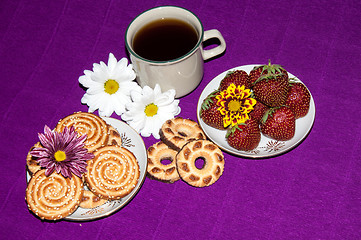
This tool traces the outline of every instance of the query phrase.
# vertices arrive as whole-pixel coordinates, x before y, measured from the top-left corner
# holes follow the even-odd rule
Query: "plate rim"
[[[302,133],[302,137],[290,146],[289,146],[282,150],[278,151],[274,151],[268,154],[263,155],[253,154],[248,153],[248,151],[241,151],[234,148],[228,145],[229,149],[224,147],[215,140],[205,129],[206,124],[204,123],[199,114],[201,105],[203,101],[210,93],[217,89],[211,89],[207,95],[205,92],[212,85],[218,82],[219,83],[225,77],[228,72],[238,70],[245,70],[249,75],[249,71],[244,69],[252,69],[255,67],[263,65],[264,64],[248,64],[231,68],[222,72],[212,79],[204,88],[199,96],[197,104],[197,119],[202,129],[208,138],[216,144],[220,148],[224,151],[232,155],[239,157],[251,159],[261,159],[274,157],[288,152],[295,148],[305,140],[310,133],[313,127],[315,121],[316,111],[315,103],[312,95],[306,84],[301,81],[298,77],[289,72],[288,73],[290,76],[296,79],[296,81],[303,83],[309,91],[311,97],[310,100],[310,106],[309,111],[305,117],[311,114],[311,120],[308,125],[306,131]],[[279,142],[288,142],[286,141],[279,141],[269,138],[268,138],[261,133],[261,141],[263,137],[264,138]],[[220,130],[213,128],[218,132],[224,132],[227,130]],[[297,120],[301,120],[302,118],[295,120],[297,125]],[[207,125],[209,128],[211,127]]]

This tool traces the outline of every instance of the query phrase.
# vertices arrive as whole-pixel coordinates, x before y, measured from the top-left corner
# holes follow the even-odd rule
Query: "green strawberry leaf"
[[[268,117],[273,115],[274,111],[278,108],[280,107],[276,107],[274,108],[270,108],[266,111],[261,120],[261,124],[262,122],[263,124],[267,121]]]
[[[238,124],[228,129],[227,133],[226,134],[226,138],[227,138],[231,135],[233,136],[236,130],[243,131],[243,129],[238,126],[243,125],[245,125],[245,123],[242,123]]]
[[[234,73],[236,71],[228,71],[225,77],[223,78],[226,78]]]
[[[213,102],[212,98],[216,96],[217,96],[217,94],[218,90],[216,90],[214,91],[205,98],[201,106],[201,107],[203,110],[207,110],[211,105]]]

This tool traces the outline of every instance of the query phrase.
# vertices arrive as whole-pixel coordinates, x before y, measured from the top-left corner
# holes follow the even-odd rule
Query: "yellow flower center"
[[[61,162],[59,161],[64,161],[66,159],[66,155],[64,151],[58,150],[59,151],[55,152],[54,157],[56,161]]]
[[[109,79],[105,82],[104,87],[104,89],[106,93],[111,94],[109,95],[116,93],[118,91],[119,87],[119,85],[117,81],[110,79]]]
[[[228,104],[228,109],[231,111],[238,111],[241,107],[241,105],[239,101],[235,100],[231,100]]]
[[[157,105],[153,104],[155,103],[150,103],[152,104],[149,104],[146,106],[144,111],[147,117],[151,117],[157,114],[158,109]]]

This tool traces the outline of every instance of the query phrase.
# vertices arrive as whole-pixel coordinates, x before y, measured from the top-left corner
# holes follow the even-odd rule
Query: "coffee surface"
[[[144,26],[135,34],[133,42],[133,49],[138,55],[146,59],[156,61],[169,61],[181,57],[191,51],[197,43],[198,39],[197,31],[189,24],[181,20],[177,19],[166,18],[153,21]]]

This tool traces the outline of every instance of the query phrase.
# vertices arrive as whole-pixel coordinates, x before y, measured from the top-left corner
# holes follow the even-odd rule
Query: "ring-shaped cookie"
[[[96,195],[104,199],[111,200],[119,199],[127,195],[136,187],[140,174],[139,165],[133,153],[123,147],[113,146],[104,146],[93,152],[94,158],[88,161],[87,171],[84,176],[85,182],[89,189]]]
[[[63,131],[65,127],[69,127],[73,126],[78,133],[79,136],[86,134],[87,138],[85,142],[85,147],[91,152],[100,147],[107,144],[108,138],[108,126],[104,120],[95,114],[83,112],[77,112],[67,116],[59,121],[56,127],[56,131],[61,132]]]
[[[192,140],[202,139],[206,139],[205,135],[198,123],[190,119],[186,119],[179,117],[177,117],[166,121],[162,126],[160,130],[160,139],[170,147],[178,151],[188,142]]]
[[[176,161],[175,157],[178,152],[173,149],[169,148],[164,142],[160,141],[150,146],[147,150],[147,154],[148,158],[147,159],[148,163],[147,168],[147,172],[150,177],[161,181],[166,182],[172,183],[180,179],[179,175],[176,168]],[[164,164],[164,160],[170,163],[168,164]]]
[[[30,180],[26,190],[26,199],[29,209],[35,214],[42,219],[53,220],[61,219],[73,213],[79,205],[83,194],[83,183],[82,179],[74,175],[70,178],[66,178],[54,171],[48,178],[45,174],[45,168],[36,172]]]
[[[176,156],[176,163],[178,172],[182,180],[188,183],[189,185],[197,187],[202,187],[209,186],[216,182],[223,173],[224,167],[224,157],[222,151],[213,143],[207,140],[196,140],[190,142],[186,144]],[[202,159],[204,163],[202,168],[198,168],[196,165],[196,160]]]

